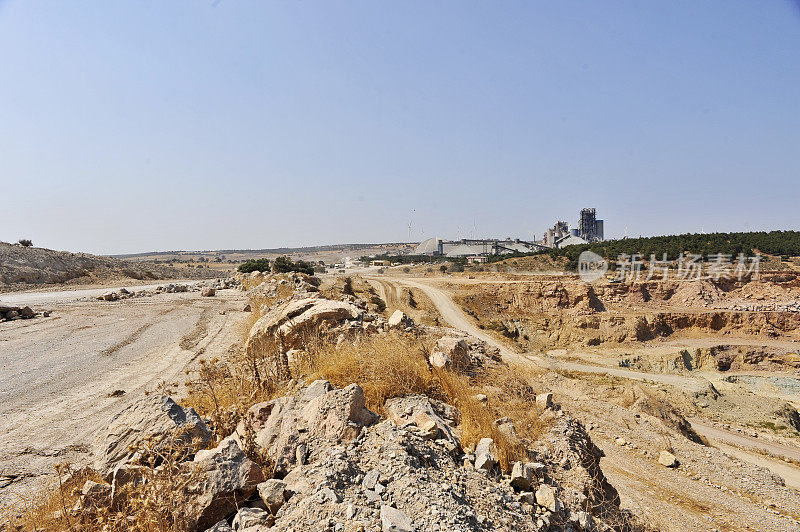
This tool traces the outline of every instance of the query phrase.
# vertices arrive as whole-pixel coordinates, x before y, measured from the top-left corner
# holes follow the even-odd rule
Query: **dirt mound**
[[[219,272],[202,269],[182,269],[140,262],[134,263],[82,253],[75,253],[0,243],[0,290],[23,289],[31,286],[61,283],[78,284],[86,284],[121,279],[134,279],[138,280],[183,278],[198,279],[217,277]]]

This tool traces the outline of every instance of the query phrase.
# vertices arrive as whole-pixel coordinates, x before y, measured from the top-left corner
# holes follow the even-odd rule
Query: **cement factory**
[[[430,238],[420,243],[413,253],[419,255],[442,256],[456,258],[466,258],[471,262],[484,262],[486,257],[493,255],[534,252],[551,248],[560,248],[572,245],[584,244],[603,240],[604,230],[604,221],[596,218],[596,208],[585,208],[580,211],[578,227],[570,230],[567,221],[557,221],[554,226],[545,232],[542,239],[537,241],[527,241],[519,239],[475,239],[447,240],[439,238]]]

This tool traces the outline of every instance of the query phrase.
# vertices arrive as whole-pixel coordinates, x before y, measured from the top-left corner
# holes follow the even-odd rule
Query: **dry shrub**
[[[306,358],[297,371],[305,372],[314,377],[326,379],[338,386],[344,386],[357,382],[364,390],[368,408],[381,413],[385,402],[391,398],[415,394],[422,394],[442,400],[447,399],[437,376],[429,366],[427,361],[430,339],[423,337],[411,339],[395,332],[385,335],[368,336],[353,342],[342,342],[338,347],[322,338],[306,343]]]
[[[202,416],[209,418],[211,428],[220,439],[230,435],[248,408],[254,404],[272,399],[282,390],[281,384],[286,377],[280,370],[277,360],[285,360],[285,356],[276,342],[265,342],[257,349],[234,352],[224,361],[216,358],[209,360],[200,360],[198,369],[189,373],[193,378],[186,382],[187,397],[182,403],[193,408]]]
[[[88,480],[101,481],[98,475],[89,469],[74,470],[67,462],[56,467],[56,474],[54,479],[35,489],[31,494],[26,496],[18,495],[18,500],[12,501],[5,501],[0,516],[0,530],[36,530],[46,531],[79,530],[79,520],[69,514],[79,497],[82,486]]]
[[[130,531],[135,532],[174,532],[185,531],[191,527],[191,519],[187,512],[187,503],[193,485],[198,482],[200,473],[186,463],[191,457],[192,453],[185,443],[180,432],[175,432],[168,443],[145,441],[138,446],[138,463],[148,466],[140,469],[141,475],[136,482],[131,482],[120,487],[109,504],[96,507],[81,507],[81,491],[86,480],[104,483],[103,479],[95,472],[87,468],[73,470],[69,464],[63,464],[56,467],[57,479],[26,505],[17,505],[13,510],[13,515],[21,515],[5,521],[9,530],[52,532],[93,532],[99,530],[114,532]],[[4,522],[0,519],[0,530]]]
[[[535,392],[530,385],[533,374],[521,368],[499,365],[478,372],[470,378],[448,371],[439,371],[439,377],[452,404],[458,407],[461,413],[461,438],[464,445],[475,445],[481,438],[490,437],[494,440],[498,448],[501,467],[505,470],[509,470],[514,461],[527,459],[527,444],[539,438],[547,426],[540,417],[542,412],[535,400]],[[494,422],[503,417],[509,417],[513,422],[520,439],[516,440],[507,437]],[[488,401],[484,404],[476,399],[478,393],[486,394]]]

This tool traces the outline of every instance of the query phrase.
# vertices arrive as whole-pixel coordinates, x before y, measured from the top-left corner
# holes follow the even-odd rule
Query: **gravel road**
[[[88,451],[96,432],[113,415],[147,391],[155,389],[162,381],[184,383],[184,370],[203,354],[223,354],[240,339],[240,325],[249,314],[240,311],[245,303],[244,293],[232,290],[219,290],[216,297],[204,298],[197,292],[162,294],[113,302],[78,300],[95,294],[96,289],[58,292],[3,294],[2,300],[40,305],[42,301],[53,311],[51,317],[0,323],[0,504],[14,503],[16,498],[27,494],[51,474],[54,465],[62,461],[81,463],[90,459]],[[117,390],[125,391],[123,396],[111,396]]]

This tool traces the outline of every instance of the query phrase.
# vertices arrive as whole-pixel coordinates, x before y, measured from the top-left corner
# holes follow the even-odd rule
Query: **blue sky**
[[[791,1],[414,2],[85,1],[0,0],[0,241],[26,237],[45,247],[101,253],[175,249],[257,248],[332,243],[398,241],[423,238],[469,236],[538,238],[557,218],[576,224],[580,207],[595,206],[610,236],[800,228],[800,5]]]

